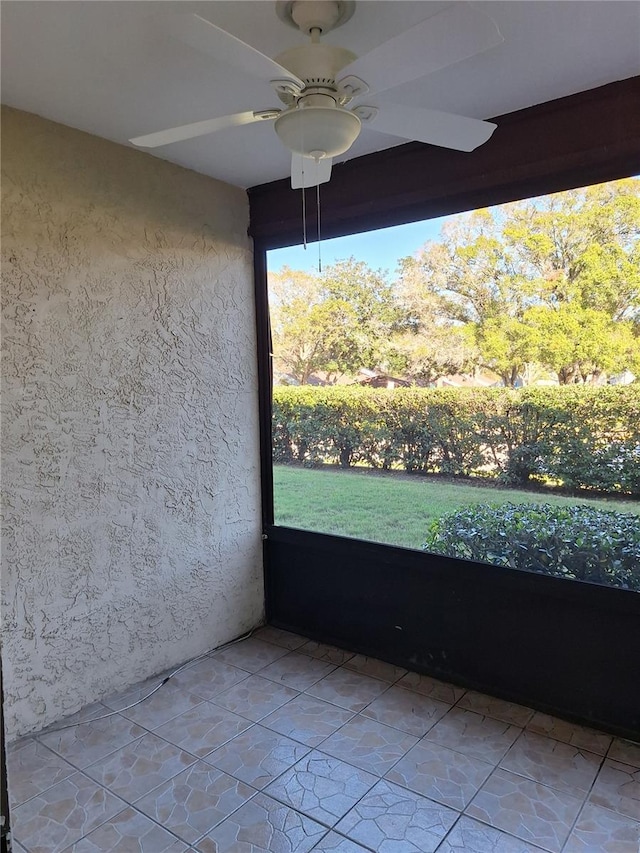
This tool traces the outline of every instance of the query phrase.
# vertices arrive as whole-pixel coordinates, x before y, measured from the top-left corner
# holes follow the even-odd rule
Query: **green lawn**
[[[454,483],[425,478],[410,478],[392,473],[309,469],[275,465],[274,473],[275,524],[415,548],[422,547],[428,526],[433,519],[465,506],[481,503],[542,502],[556,505],[571,504],[586,504],[640,515],[640,501],[574,498],[533,492]]]

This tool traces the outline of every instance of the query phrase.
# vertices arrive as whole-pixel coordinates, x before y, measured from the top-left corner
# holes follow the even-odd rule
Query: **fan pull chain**
[[[303,179],[302,196],[302,213],[303,235],[303,245],[305,252],[307,248],[307,239],[306,216],[306,205],[305,192],[304,181]]]
[[[302,213],[303,235],[303,245],[305,252],[307,249],[307,235],[306,212],[306,196],[304,160],[302,160],[302,191]]]
[[[316,185],[316,195],[317,217],[317,224],[318,246],[318,270],[320,274],[322,272],[321,251],[321,228],[320,205],[320,186],[318,182]]]

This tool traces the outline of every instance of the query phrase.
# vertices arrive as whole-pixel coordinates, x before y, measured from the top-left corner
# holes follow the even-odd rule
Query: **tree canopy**
[[[304,384],[314,372],[323,372],[331,382],[341,375],[355,375],[360,368],[377,368],[402,374],[417,384],[430,385],[440,377],[480,368],[492,369],[510,387],[546,371],[555,374],[560,383],[583,382],[628,370],[640,375],[640,179],[631,178],[453,216],[444,224],[438,239],[426,243],[415,255],[401,260],[394,276],[351,258],[328,266],[323,274],[303,273],[286,268],[270,276],[274,353],[281,372]]]

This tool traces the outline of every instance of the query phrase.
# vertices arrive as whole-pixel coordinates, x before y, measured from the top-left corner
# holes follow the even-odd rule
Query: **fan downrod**
[[[276,12],[279,18],[284,22],[307,35],[311,35],[313,30],[317,30],[323,35],[343,25],[353,16],[355,9],[355,0],[276,0]]]

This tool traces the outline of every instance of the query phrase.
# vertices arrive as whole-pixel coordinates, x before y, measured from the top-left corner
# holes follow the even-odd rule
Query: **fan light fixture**
[[[290,150],[303,156],[318,159],[337,156],[348,150],[359,135],[361,128],[361,120],[353,113],[338,107],[308,106],[282,113],[275,121],[275,130],[282,143]]]
[[[358,57],[351,50],[321,42],[320,38],[343,24],[352,17],[356,0],[278,0],[275,7],[279,18],[310,37],[310,42],[286,50],[273,59],[197,14],[167,16],[172,36],[241,72],[270,83],[285,109],[248,110],[131,138],[130,142],[140,147],[155,148],[231,128],[273,119],[277,137],[291,153],[291,189],[302,189],[303,240],[306,248],[306,187],[316,186],[317,232],[320,247],[320,185],[331,179],[332,159],[347,152],[358,137],[363,123],[373,125],[372,130],[406,139],[470,152],[488,140],[497,125],[489,122],[428,109],[390,104],[376,105],[357,103],[366,93],[382,93],[448,67],[499,45],[504,39],[490,16],[468,2],[456,2]]]
[[[365,104],[360,101],[367,93],[376,96],[475,56],[502,43],[504,39],[490,16],[470,2],[455,2],[360,56],[345,48],[326,43],[321,38],[350,20],[357,0],[277,0],[276,11],[281,20],[310,37],[308,42],[288,49],[273,59],[205,18],[193,13],[164,16],[169,34],[244,74],[269,83],[284,107],[242,111],[132,138],[130,143],[145,148],[155,148],[262,121],[274,121],[277,137],[291,153],[291,187],[297,189],[324,184],[331,179],[332,159],[349,151],[364,125],[376,132],[461,151],[471,151],[487,141],[496,127],[494,123],[420,107],[386,102]]]

